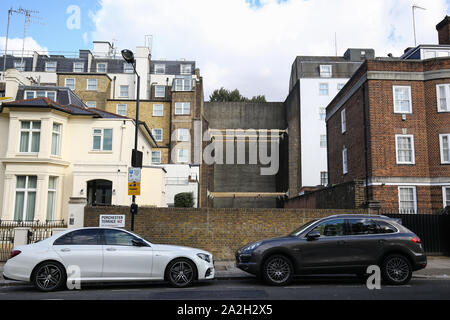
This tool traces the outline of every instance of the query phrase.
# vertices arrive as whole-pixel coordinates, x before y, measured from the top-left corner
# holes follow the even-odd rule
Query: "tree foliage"
[[[228,90],[222,87],[219,89],[217,89],[213,91],[209,98],[211,103],[212,102],[266,102],[265,96],[264,95],[260,95],[254,96],[250,99],[241,95],[238,89],[234,89],[233,91]]]
[[[191,192],[186,192],[182,193],[179,193],[175,195],[174,200],[174,206],[177,207],[192,208],[194,205],[193,193]]]

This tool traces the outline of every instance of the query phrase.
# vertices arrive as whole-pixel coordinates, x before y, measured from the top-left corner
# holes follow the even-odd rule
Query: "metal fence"
[[[413,214],[391,213],[382,212],[382,214],[393,218],[400,219],[403,226],[414,232],[421,239],[425,252],[430,255],[450,255],[450,214],[427,214],[421,213]]]
[[[56,220],[48,221],[50,220],[40,221],[39,220],[27,221],[0,220],[0,261],[6,261],[8,258],[13,247],[14,237],[14,228],[24,227],[29,228],[30,231],[28,237],[28,244],[34,243],[45,239],[51,236],[53,229],[58,228],[67,228],[67,223],[63,220]]]

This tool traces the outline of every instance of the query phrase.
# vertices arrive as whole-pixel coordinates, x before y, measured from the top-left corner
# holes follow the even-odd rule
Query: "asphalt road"
[[[133,285],[82,285],[82,290],[69,290],[47,293],[38,292],[32,286],[20,285],[0,287],[0,300],[336,300],[417,300],[450,300],[450,280],[436,279],[412,279],[408,285],[398,286],[381,285],[381,289],[369,290],[364,283],[353,277],[322,277],[306,277],[295,280],[289,287],[276,287],[268,286],[254,279],[224,280],[216,280],[197,283],[193,287],[182,289],[173,288],[164,283],[157,283]]]

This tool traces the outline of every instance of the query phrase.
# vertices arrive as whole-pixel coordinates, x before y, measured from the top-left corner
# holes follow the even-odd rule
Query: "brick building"
[[[450,58],[449,37],[447,32],[447,41],[440,39],[442,46],[433,46],[434,51],[440,53],[431,58],[423,52],[431,46],[422,46],[407,49],[404,57],[400,59],[380,58],[366,60],[326,108],[326,116],[328,143],[328,171],[331,184],[338,184],[360,179],[365,181],[365,200],[379,200],[382,208],[406,212],[437,211],[450,204]],[[448,28],[449,20],[447,16],[437,27]],[[409,54],[417,50],[422,56],[411,57]]]

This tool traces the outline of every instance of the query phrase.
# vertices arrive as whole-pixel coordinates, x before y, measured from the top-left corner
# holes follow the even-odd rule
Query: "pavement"
[[[429,278],[450,280],[450,257],[444,256],[428,256],[428,263],[426,268],[413,273],[413,278]],[[235,267],[235,261],[215,261],[216,273],[216,280],[234,280],[254,278],[255,277]],[[4,262],[0,262],[0,286],[23,285],[23,282],[13,281],[3,279],[2,274]]]

